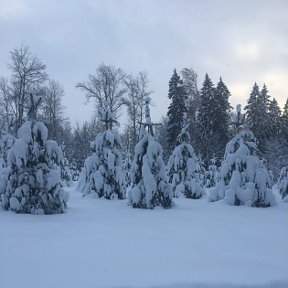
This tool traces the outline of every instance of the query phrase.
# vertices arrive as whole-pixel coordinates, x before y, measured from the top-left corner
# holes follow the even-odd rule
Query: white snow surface
[[[238,207],[225,205],[222,200],[217,202],[209,202],[205,199],[195,200],[180,198],[174,200],[175,206],[170,209],[157,208],[153,209],[131,209],[127,204],[127,200],[111,201],[97,198],[92,193],[84,198],[74,188],[65,188],[71,192],[69,206],[64,214],[48,215],[36,215],[18,214],[0,209],[0,287],[7,288],[21,287],[26,288],[81,288],[133,287],[184,288],[288,288],[288,244],[288,204],[283,202],[273,207],[259,209],[243,206]]]

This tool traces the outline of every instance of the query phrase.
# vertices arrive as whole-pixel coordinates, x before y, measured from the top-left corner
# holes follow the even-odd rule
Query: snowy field
[[[158,208],[151,210],[133,209],[127,206],[125,201],[112,201],[92,198],[91,196],[85,198],[71,188],[69,207],[65,214],[48,216],[22,215],[0,210],[0,288],[78,288],[115,287],[204,288],[234,287],[281,288],[288,288],[288,203],[283,203],[271,208],[261,209],[246,207],[227,206],[221,202],[210,203],[203,199],[199,200],[177,199],[173,208],[165,210]]]

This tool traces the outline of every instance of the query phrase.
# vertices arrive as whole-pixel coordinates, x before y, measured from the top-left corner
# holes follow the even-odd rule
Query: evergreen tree
[[[217,161],[215,157],[214,157],[210,160],[210,164],[208,168],[208,171],[206,171],[205,176],[205,188],[208,188],[215,187],[216,183],[220,180],[219,179],[220,174],[218,168],[216,164]]]
[[[278,136],[280,132],[281,120],[281,110],[276,99],[274,97],[273,100],[269,103],[268,112],[269,119],[270,123],[270,129],[269,133],[270,139],[272,136],[272,139]]]
[[[209,192],[209,198],[212,202],[223,198],[229,205],[248,205],[254,207],[268,207],[275,204],[275,199],[271,188],[272,184],[272,180],[264,164],[264,160],[262,160],[256,155],[257,148],[255,139],[253,133],[249,130],[239,129],[239,131],[233,139],[229,141],[226,147],[225,155],[220,168],[220,180],[214,189]]]
[[[176,142],[177,137],[181,131],[183,124],[184,116],[187,111],[185,104],[187,97],[182,81],[176,71],[175,68],[173,74],[169,82],[169,89],[168,96],[172,101],[169,106],[167,114],[168,118],[168,142],[170,150],[174,149]]]
[[[256,137],[260,151],[264,152],[266,151],[265,144],[269,138],[272,130],[271,123],[269,115],[270,97],[268,94],[268,91],[266,85],[264,85],[260,93],[259,87],[255,82],[247,105],[244,109],[246,109],[247,118],[250,128]]]
[[[145,123],[141,123],[141,127],[140,140],[135,148],[135,154],[131,170],[131,187],[128,191],[128,203],[135,208],[148,208],[152,209],[156,206],[162,206],[163,208],[167,208],[171,207],[173,194],[171,185],[167,182],[166,168],[162,158],[162,146],[154,139],[153,126],[156,125],[151,122],[149,105],[150,99],[148,96],[145,101],[145,113],[146,119]]]
[[[230,112],[231,107],[229,103],[230,92],[220,76],[220,79],[215,90],[215,99],[214,108],[212,112],[214,113],[213,118],[213,133],[214,139],[213,143],[214,147],[214,154],[218,157],[223,157],[223,155],[225,150],[225,146],[229,139]]]
[[[283,112],[281,116],[281,126],[280,130],[281,132],[281,136],[286,143],[288,143],[288,98],[287,98],[283,111]],[[288,147],[288,144],[286,144],[287,145]]]
[[[178,145],[175,148],[169,160],[168,165],[168,171],[169,183],[171,183],[173,188],[174,197],[179,197],[183,194],[186,198],[199,199],[203,194],[203,190],[201,186],[200,173],[200,168],[199,161],[195,153],[193,147],[189,143],[190,139],[190,135],[188,131],[188,125],[183,128],[180,134],[178,135],[177,140]]]
[[[277,186],[281,195],[284,200],[284,198],[288,199],[288,167],[286,166],[281,169],[280,175],[278,181]]]
[[[98,110],[101,121],[105,123],[106,130],[104,132],[97,135],[95,141],[91,143],[91,147],[93,154],[86,159],[78,180],[78,189],[85,195],[92,193],[96,193],[99,198],[103,197],[107,199],[123,199],[125,196],[125,189],[124,177],[121,166],[122,164],[122,158],[119,150],[121,147],[120,142],[120,138],[117,132],[111,130],[112,124],[116,122],[113,117],[107,105],[104,107],[99,107]]]
[[[200,102],[197,117],[199,129],[198,144],[198,150],[202,156],[205,166],[207,166],[210,158],[211,159],[214,152],[213,133],[214,129],[215,117],[214,107],[215,103],[215,91],[214,84],[206,73],[200,95]]]
[[[257,111],[258,107],[257,108],[259,96],[260,94],[259,87],[256,82],[255,82],[249,97],[247,105],[244,108],[245,111],[246,109],[246,116],[247,122],[249,126],[252,131],[255,131],[258,124],[257,113],[258,115]]]
[[[61,149],[54,140],[47,140],[48,130],[44,124],[36,121],[36,110],[39,105],[41,98],[31,94],[30,97],[30,107],[28,115],[29,120],[25,122],[18,130],[18,138],[13,145],[8,154],[8,168],[1,170],[1,180],[0,191],[2,208],[12,210],[18,213],[45,214],[51,214],[64,212],[68,198],[62,189],[62,185],[59,165],[64,157]]]

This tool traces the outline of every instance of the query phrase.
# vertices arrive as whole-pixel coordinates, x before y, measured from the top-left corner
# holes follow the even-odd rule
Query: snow
[[[64,188],[71,192],[69,205],[64,214],[48,215],[38,215],[18,214],[0,209],[0,286],[4,288],[26,287],[33,288],[80,288],[127,288],[131,287],[187,288],[288,288],[288,248],[287,244],[288,234],[288,204],[283,202],[273,207],[255,209],[250,207],[224,205],[223,200],[216,202],[209,202],[205,199],[194,200],[183,198],[174,199],[175,205],[172,209],[130,209],[126,200],[110,201],[103,199],[96,199],[95,193],[84,197],[72,188]]]

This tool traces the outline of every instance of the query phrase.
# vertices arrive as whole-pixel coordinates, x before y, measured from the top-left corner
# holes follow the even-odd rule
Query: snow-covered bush
[[[199,199],[203,194],[203,189],[201,185],[200,172],[200,166],[199,161],[196,155],[192,146],[188,143],[190,140],[190,135],[187,130],[187,126],[182,129],[181,133],[177,136],[177,143],[178,143],[169,159],[168,164],[168,171],[169,183],[172,183],[174,197],[179,197],[183,195],[188,198]]]
[[[257,149],[256,145],[256,141],[252,132],[248,130],[243,130],[238,132],[234,138],[227,143],[224,159],[222,162],[220,170],[220,181],[217,183],[215,188],[210,190],[209,198],[212,202],[223,198],[229,205],[246,205],[256,207],[268,207],[275,204],[275,199],[272,193],[272,180],[270,175],[265,166],[264,161],[259,158],[256,154]]]
[[[280,174],[277,184],[277,186],[282,197],[284,199],[288,197],[288,166],[282,168]]]
[[[161,206],[164,208],[171,208],[173,195],[171,184],[168,183],[165,164],[164,164],[162,156],[163,151],[161,146],[155,139],[153,133],[153,125],[151,121],[149,107],[150,99],[148,96],[145,102],[146,123],[141,123],[141,138],[135,148],[135,154],[131,170],[131,185],[128,191],[128,203],[135,208],[149,208],[151,209],[157,206]]]
[[[106,125],[107,130],[97,135],[95,141],[91,143],[91,147],[93,154],[86,159],[78,180],[78,189],[85,195],[92,193],[96,193],[99,198],[103,197],[107,199],[123,199],[125,196],[125,186],[124,177],[121,166],[122,162],[121,154],[119,150],[121,146],[120,143],[120,138],[117,132],[113,131],[108,124],[112,124],[115,120],[113,120],[112,115],[107,108],[103,109],[99,109],[100,118]]]
[[[18,213],[46,214],[63,213],[69,196],[63,192],[59,165],[63,157],[62,151],[55,141],[48,140],[48,130],[44,124],[36,121],[36,109],[39,104],[41,99],[31,94],[31,104],[29,114],[29,121],[27,121],[18,129],[18,137],[8,153],[8,168],[1,170],[0,183],[1,204],[4,209],[12,210]]]
[[[219,170],[216,164],[216,159],[214,158],[210,160],[211,163],[208,168],[208,171],[206,171],[205,176],[205,188],[208,188],[215,187],[216,184],[219,180],[220,175]]]

